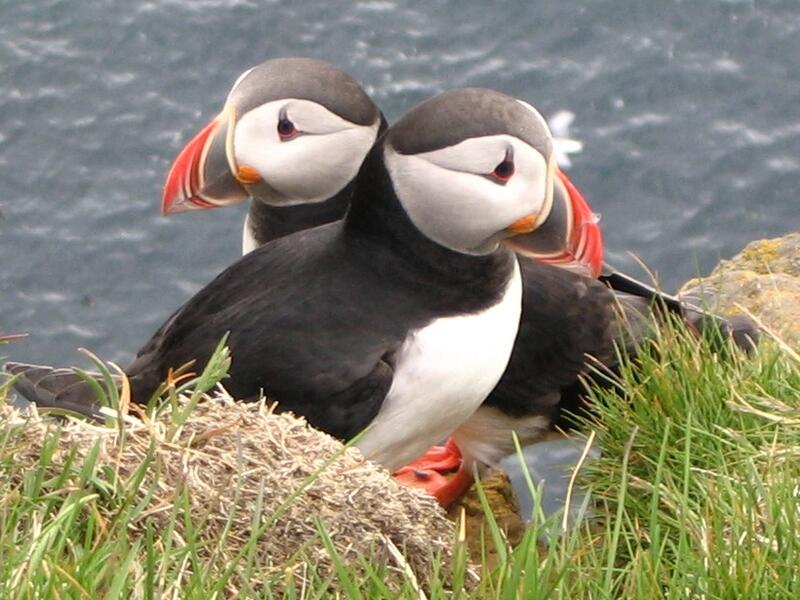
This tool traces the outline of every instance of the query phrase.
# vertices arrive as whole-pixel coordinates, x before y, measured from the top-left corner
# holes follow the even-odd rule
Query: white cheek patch
[[[276,150],[280,141],[277,131],[277,125],[283,101],[274,101],[265,104],[244,114],[240,115],[235,125],[232,144],[236,165],[245,165],[255,168],[262,176],[269,160],[269,155]]]
[[[352,126],[347,129],[323,135],[302,135],[291,141],[283,143],[278,152],[274,154],[265,172],[267,180],[272,187],[296,203],[323,201],[333,196],[343,189],[356,175],[367,154],[376,140],[378,125],[370,126]]]
[[[508,215],[508,206],[502,202],[503,189],[482,176],[446,169],[430,163],[419,157],[405,157],[403,168],[395,171],[390,166],[399,199],[412,221],[424,234],[442,245],[461,252],[470,252],[482,246],[486,239],[502,228],[505,221],[512,222],[516,219]],[[395,172],[402,176],[394,177]]]
[[[321,135],[335,133],[353,128],[355,124],[344,119],[328,110],[319,104],[306,100],[291,100],[284,103],[287,116],[295,125],[299,131],[311,134]]]
[[[460,252],[482,254],[493,251],[506,228],[522,217],[539,212],[546,205],[548,167],[541,154],[516,138],[504,135],[470,139],[456,146],[418,155],[402,155],[387,145],[384,158],[400,203],[416,227],[427,237],[444,246]],[[503,159],[510,148],[514,157],[515,172],[509,181],[502,185],[486,177]]]
[[[515,175],[506,185],[510,192],[522,196],[535,203],[533,212],[537,214],[537,226],[541,224],[548,216],[552,208],[553,184],[553,156],[547,162],[539,152],[527,146],[524,151],[516,155],[515,166]]]
[[[379,122],[366,126],[360,126],[349,122],[312,101],[296,99],[283,99],[264,104],[243,115],[236,124],[233,145],[236,164],[249,166],[257,170],[267,185],[261,188],[269,188],[279,193],[275,198],[258,198],[269,204],[289,205],[324,201],[339,192],[355,175],[377,136]],[[281,140],[277,131],[282,109],[302,134],[289,140]]]
[[[499,163],[503,161],[510,147],[513,147],[513,137],[504,135],[467,139],[453,146],[415,155],[420,158],[445,169],[485,175],[491,173]]]

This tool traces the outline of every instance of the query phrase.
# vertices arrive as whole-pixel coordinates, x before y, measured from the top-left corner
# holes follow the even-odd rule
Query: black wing
[[[227,333],[232,360],[229,379],[222,383],[235,398],[256,399],[263,392],[269,399],[278,401],[281,408],[305,416],[313,425],[344,438],[364,428],[378,411],[393,377],[388,358],[405,337],[406,330],[401,322],[381,312],[387,298],[378,297],[387,286],[371,284],[373,274],[348,255],[348,246],[340,241],[340,224],[332,224],[276,240],[241,258],[196,295],[169,319],[142,349],[127,370],[135,401],[146,401],[170,369],[194,360],[198,371],[205,364],[221,338]]]
[[[487,405],[496,407],[509,415],[547,414],[553,412],[560,399],[560,394],[554,393],[575,383],[580,373],[586,371],[586,356],[591,355],[604,360],[613,355],[614,316],[615,296],[603,283],[551,266],[524,259],[519,262],[523,279],[523,306],[520,327],[513,351],[506,371],[495,389],[486,401]]]

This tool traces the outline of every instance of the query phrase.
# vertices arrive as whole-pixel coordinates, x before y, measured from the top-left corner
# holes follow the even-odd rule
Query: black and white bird
[[[281,58],[269,60],[246,71],[236,80],[220,113],[192,139],[178,155],[168,174],[162,200],[162,212],[166,214],[231,205],[252,198],[243,230],[243,252],[247,253],[273,239],[342,218],[349,205],[354,179],[366,155],[387,125],[382,113],[358,83],[341,69],[325,61],[305,58]]]
[[[366,456],[394,470],[415,458],[469,419],[501,379],[516,339],[522,300],[522,282],[515,254],[501,244],[506,238],[531,231],[545,221],[552,205],[554,166],[551,137],[544,121],[531,107],[498,92],[478,88],[449,91],[417,106],[400,119],[370,151],[356,180],[352,203],[346,219],[275,240],[244,256],[186,303],[155,333],[126,371],[135,402],[147,402],[170,371],[192,360],[202,366],[226,332],[232,359],[227,388],[238,399],[257,399],[262,393],[331,434],[346,439],[367,428],[358,445]],[[93,403],[92,387],[73,380],[60,389],[58,378],[16,363],[6,369],[18,375],[25,394],[34,402],[52,406],[67,396],[71,405]]]
[[[353,192],[352,181],[369,149],[386,127],[385,117],[354,78],[329,62],[306,58],[281,58],[269,60],[242,73],[235,82],[220,113],[182,149],[168,173],[162,199],[162,212],[167,214],[232,205],[252,197],[242,236],[244,253],[285,235],[343,218]],[[513,248],[522,256],[592,276],[596,276],[612,289],[654,300],[674,312],[684,314],[693,326],[716,323],[743,348],[751,348],[758,331],[750,320],[736,317],[727,322],[624,274],[603,262],[603,239],[596,214],[564,172],[556,168],[552,209],[547,220],[535,233],[515,238]],[[561,112],[554,117],[566,131],[573,115]],[[576,146],[574,140],[566,140],[567,145]],[[554,155],[564,154],[555,148]]]

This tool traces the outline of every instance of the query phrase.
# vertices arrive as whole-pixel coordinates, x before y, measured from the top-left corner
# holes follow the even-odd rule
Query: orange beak
[[[506,244],[521,255],[596,278],[602,272],[604,246],[598,218],[577,188],[560,169],[555,169],[556,181],[554,181],[553,206],[546,219],[531,233],[514,237],[506,240]]]
[[[212,208],[237,203],[249,197],[248,193],[231,169],[230,154],[230,129],[233,125],[232,110],[226,109],[194,136],[180,152],[170,168],[164,187],[161,205],[162,214],[166,215],[193,210]]]
[[[578,189],[562,171],[558,170],[556,174],[567,190],[571,204],[573,216],[573,227],[569,246],[566,253],[567,259],[586,266],[593,277],[597,277],[602,270],[604,251],[602,232],[599,223],[599,215],[593,212],[590,206]]]

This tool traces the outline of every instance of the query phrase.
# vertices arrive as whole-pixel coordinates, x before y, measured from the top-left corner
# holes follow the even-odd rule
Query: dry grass
[[[193,546],[194,564],[235,565],[247,561],[247,588],[269,580],[302,587],[309,577],[326,577],[334,573],[337,560],[346,563],[366,555],[384,565],[389,578],[407,579],[409,567],[423,583],[431,576],[432,557],[439,553],[447,564],[452,549],[453,527],[433,498],[395,483],[387,471],[363,459],[360,453],[288,414],[276,414],[263,403],[242,404],[222,396],[200,402],[181,426],[174,426],[169,407],[152,419],[126,418],[124,428],[101,427],[71,418],[61,425],[37,413],[0,405],[0,419],[12,433],[4,448],[14,450],[14,462],[27,468],[13,473],[41,468],[40,454],[54,435],[58,442],[42,476],[56,481],[73,462],[77,469],[88,463],[94,464],[94,476],[82,479],[76,474],[50,493],[68,495],[81,486],[97,494],[82,508],[103,523],[113,522],[120,503],[103,498],[118,492],[126,505],[141,507],[125,526],[132,539],[143,538],[147,532],[174,528],[173,540]],[[1,481],[9,474],[0,470],[0,489],[22,491],[22,481]],[[228,581],[226,595],[240,592],[243,582],[234,575]],[[175,518],[176,511],[190,508],[191,519]],[[192,568],[188,567],[184,577],[192,577]]]

